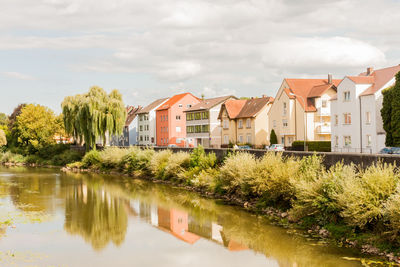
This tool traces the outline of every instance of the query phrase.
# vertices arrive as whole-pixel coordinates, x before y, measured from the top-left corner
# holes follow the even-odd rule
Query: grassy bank
[[[127,149],[109,148],[101,152],[95,151],[90,152],[80,161],[67,166],[71,168],[105,171],[116,171],[139,177],[148,177],[194,187],[210,193],[230,198],[234,201],[256,209],[262,212],[269,211],[271,207],[281,210],[278,216],[305,229],[311,229],[323,236],[331,238],[341,244],[355,246],[372,253],[378,253],[375,247],[382,251],[400,253],[400,208],[400,173],[396,166],[379,163],[366,169],[362,169],[357,166],[338,164],[328,169],[323,166],[321,158],[316,156],[306,157],[302,159],[286,158],[279,154],[269,153],[257,160],[253,155],[243,152],[232,153],[221,162],[218,162],[214,154],[206,154],[202,148],[196,149],[191,153],[180,152],[176,153],[166,150],[158,152],[148,149],[131,148]]]

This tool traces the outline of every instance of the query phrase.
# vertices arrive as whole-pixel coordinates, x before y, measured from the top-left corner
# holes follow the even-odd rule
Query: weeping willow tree
[[[65,97],[61,105],[64,118],[65,131],[81,143],[84,141],[87,152],[91,148],[96,149],[96,141],[101,137],[105,146],[106,135],[121,135],[123,130],[127,114],[121,95],[118,90],[113,90],[109,95],[101,88],[97,86],[90,87],[89,93]]]

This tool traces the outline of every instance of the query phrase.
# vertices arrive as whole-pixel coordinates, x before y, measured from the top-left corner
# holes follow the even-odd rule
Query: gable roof
[[[129,106],[125,109],[127,109],[127,116],[125,124],[125,126],[129,126],[135,118],[136,117],[138,113],[142,108],[141,106],[136,107],[136,108],[133,106]]]
[[[148,113],[152,110],[167,100],[169,98],[160,98],[162,99],[158,99],[153,102],[140,110],[140,111],[136,113],[138,114]]]
[[[324,92],[333,86],[337,87],[336,86],[343,80],[339,79],[333,79],[331,84],[328,83],[328,79],[285,79],[285,80],[289,87],[284,90],[289,97],[292,96],[291,98],[295,98],[295,96],[300,96],[297,99],[301,106],[307,111],[314,111],[316,110],[311,101],[306,98],[311,97],[317,97],[321,96]],[[304,100],[307,104],[305,105]]]
[[[235,100],[228,100],[223,104],[221,108],[220,115],[224,107],[226,110],[229,118],[233,119],[238,115],[242,108],[245,104],[247,100],[243,99],[239,99]]]
[[[261,110],[262,108],[270,102],[272,102],[273,98],[271,97],[261,97],[263,98],[258,98],[248,99],[246,102],[243,106],[236,118],[247,118],[256,116]]]
[[[201,110],[207,110],[223,102],[224,102],[230,98],[237,98],[234,96],[221,96],[223,97],[219,97],[207,99],[202,100],[201,102],[195,105],[190,108],[185,110],[184,112],[196,111]]]
[[[156,111],[160,111],[163,110],[168,109],[175,104],[180,100],[185,97],[185,96],[190,95],[199,100],[201,100],[201,99],[196,97],[190,93],[183,93],[181,94],[175,95],[173,96],[158,108],[157,107]]]
[[[400,65],[396,65],[398,66],[394,66],[376,70],[372,72],[369,76],[363,76],[366,77],[370,77],[372,78],[371,87],[367,88],[360,96],[363,96],[375,94],[375,93],[380,90],[385,88],[382,87],[385,86],[389,81],[393,79],[398,72],[400,72]],[[364,73],[360,74],[363,75],[367,75]]]

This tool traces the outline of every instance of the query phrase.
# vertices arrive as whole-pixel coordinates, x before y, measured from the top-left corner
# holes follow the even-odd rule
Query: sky
[[[341,78],[346,75],[356,75],[370,66],[378,68],[400,64],[400,0],[279,0],[64,0],[0,0],[0,112],[10,113],[20,103],[34,103],[48,106],[58,113],[64,96],[87,92],[91,86],[97,85],[109,92],[117,88],[122,94],[126,105],[146,105],[156,99],[187,91],[199,96],[212,97],[223,95],[250,96],[275,95],[284,78],[324,78],[331,72],[334,78]]]

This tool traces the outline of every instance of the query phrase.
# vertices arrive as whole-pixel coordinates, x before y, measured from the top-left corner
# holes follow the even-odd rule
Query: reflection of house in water
[[[144,203],[137,200],[132,200],[130,203],[130,207],[134,212],[130,214],[138,216],[143,220],[160,229],[167,232],[184,241],[190,244],[194,244],[196,242],[202,237],[206,239],[211,240],[224,246],[231,251],[237,251],[246,250],[249,248],[226,236],[223,230],[223,226],[213,222],[209,221],[198,220],[184,211],[159,207],[153,204]]]
[[[158,220],[158,228],[165,230],[173,235],[178,238],[190,244],[193,244],[199,240],[201,237],[193,233],[189,232],[188,213],[174,209],[166,210],[168,209],[158,208],[158,214],[157,212]]]

